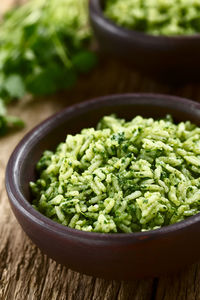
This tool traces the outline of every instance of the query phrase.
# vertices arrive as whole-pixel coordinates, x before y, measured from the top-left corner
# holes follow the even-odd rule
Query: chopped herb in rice
[[[80,133],[73,136],[67,135],[66,141],[58,146],[55,152],[45,151],[37,166],[39,177],[36,182],[29,183],[34,197],[33,206],[43,214],[57,222],[75,229],[94,232],[111,233],[123,232],[128,233],[155,229],[178,222],[196,214],[200,211],[200,128],[187,121],[175,125],[170,116],[160,120],[138,116],[129,122],[112,116],[105,116],[99,123],[96,128],[83,129]]]
[[[117,24],[126,28],[151,34],[156,35],[191,35],[196,34],[200,32],[200,0],[105,0],[105,15]]]

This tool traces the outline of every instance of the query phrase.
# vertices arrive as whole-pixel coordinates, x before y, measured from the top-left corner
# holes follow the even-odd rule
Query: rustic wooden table
[[[44,99],[25,99],[15,104],[10,107],[10,112],[19,116],[25,120],[26,124],[26,129],[8,135],[0,140],[0,249],[0,300],[53,300],[72,299],[76,300],[93,299],[99,300],[110,299],[110,300],[117,299],[175,300],[195,300],[200,299],[200,264],[196,264],[175,275],[143,280],[135,280],[131,282],[120,282],[103,280],[94,278],[71,271],[60,265],[48,258],[31,242],[21,229],[11,211],[4,186],[5,170],[8,159],[15,146],[27,131],[44,119],[63,108],[73,103],[99,96],[108,94],[130,92],[149,92],[180,95],[199,101],[200,101],[200,85],[196,84],[187,84],[177,87],[159,83],[154,80],[138,74],[133,70],[128,69],[127,67],[114,61],[102,61],[97,69],[89,75],[82,77],[76,86],[73,90]],[[0,0],[0,14],[11,4],[15,0]]]

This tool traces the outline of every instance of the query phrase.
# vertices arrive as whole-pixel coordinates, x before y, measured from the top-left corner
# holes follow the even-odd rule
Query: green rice
[[[152,34],[157,35],[186,35],[195,34],[200,32],[200,0],[106,0],[105,5],[105,15],[119,25],[127,28]]]
[[[33,195],[33,206],[43,214],[55,221],[72,228],[86,231],[106,233],[128,233],[155,229],[178,222],[196,214],[200,211],[200,128],[188,121],[175,124],[170,116],[160,120],[138,116],[128,122],[112,115],[104,117],[98,124],[96,128],[83,129],[80,134],[72,135],[68,134],[65,141],[58,146],[55,152],[45,151],[37,165],[38,177],[37,181],[30,184]]]

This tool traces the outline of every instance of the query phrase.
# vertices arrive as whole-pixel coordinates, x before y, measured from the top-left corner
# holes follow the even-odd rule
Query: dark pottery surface
[[[159,118],[171,113],[175,121],[190,120],[200,126],[200,104],[184,99],[176,97],[150,94],[124,94],[104,97],[72,106],[51,117],[39,125],[23,138],[14,151],[8,163],[6,173],[6,187],[12,209],[17,219],[26,233],[39,248],[50,257],[74,270],[94,276],[115,279],[128,279],[155,276],[176,271],[196,261],[200,256],[200,214],[178,223],[155,230],[141,233],[123,234],[111,234],[89,233],[69,228],[54,222],[36,211],[30,204],[31,200],[29,188],[29,182],[35,179],[35,165],[45,149],[54,149],[58,143],[65,140],[66,134],[79,132],[82,128],[94,126],[104,114],[116,113],[120,117],[130,119],[139,114],[143,116]]]
[[[152,75],[156,75],[160,79],[179,83],[186,80],[200,80],[200,61],[199,57],[200,49],[200,34],[188,36],[155,36],[127,29],[119,26],[104,16],[103,5],[106,0],[91,0],[89,5],[91,24],[93,29],[101,50],[106,53],[124,60],[128,63],[141,70]]]

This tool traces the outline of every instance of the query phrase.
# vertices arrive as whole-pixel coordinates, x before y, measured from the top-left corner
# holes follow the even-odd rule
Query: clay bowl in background
[[[200,213],[184,221],[152,231],[127,234],[112,234],[92,233],[75,230],[59,224],[42,215],[31,206],[31,197],[29,187],[29,182],[36,179],[35,166],[45,149],[55,149],[58,143],[65,140],[66,134],[75,134],[83,128],[95,126],[102,116],[113,113],[128,120],[139,114],[145,117],[161,118],[170,113],[176,122],[190,120],[200,126],[200,104],[185,99],[169,96],[146,94],[125,94],[102,97],[67,108],[43,122],[26,135],[15,149],[8,163],[6,173],[6,187],[12,209],[18,221],[31,240],[46,254],[58,262],[76,271],[99,277],[115,279],[128,279],[155,276],[176,271],[196,261],[200,256]]]
[[[185,81],[200,80],[200,60],[199,56],[200,50],[200,34],[185,36],[156,36],[124,28],[116,24],[104,16],[103,7],[106,0],[90,0],[89,5],[91,24],[100,48],[104,52],[109,55],[114,56],[127,62],[127,63],[148,74],[153,75],[162,80],[166,80],[170,82],[179,83]]]

